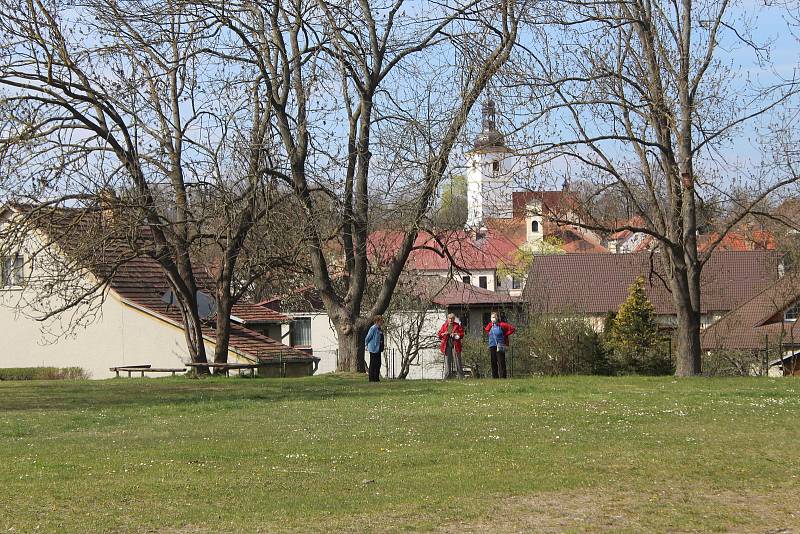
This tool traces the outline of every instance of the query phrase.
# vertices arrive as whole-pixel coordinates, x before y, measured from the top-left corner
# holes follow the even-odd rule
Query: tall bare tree
[[[551,141],[538,143],[534,152],[562,158],[571,165],[572,172],[594,183],[591,193],[584,198],[587,212],[577,224],[589,229],[610,233],[625,229],[650,235],[657,241],[677,313],[676,376],[697,375],[701,369],[700,328],[701,270],[722,239],[758,202],[774,191],[797,180],[795,176],[758,169],[748,176],[729,156],[748,128],[756,128],[790,99],[797,89],[794,81],[776,79],[773,85],[746,80],[725,53],[732,48],[749,55],[763,72],[769,73],[768,50],[755,42],[743,24],[741,8],[726,0],[632,1],[604,0],[599,2],[579,0],[553,3],[548,54],[529,54],[528,85],[551,90],[552,101],[536,111],[559,127]],[[750,188],[752,202],[733,206],[736,212],[702,253],[697,250],[698,205],[705,196],[728,197],[733,186]],[[593,196],[608,195],[610,190],[624,202],[628,218],[610,220],[593,209]]]
[[[439,182],[447,172],[450,156],[464,129],[471,111],[493,76],[509,58],[517,38],[518,21],[524,2],[504,1],[466,1],[420,5],[398,0],[379,5],[365,0],[346,2],[296,0],[288,2],[276,0],[255,5],[249,2],[206,3],[209,13],[227,27],[229,40],[228,59],[253,69],[274,112],[273,128],[288,161],[283,176],[303,205],[297,231],[303,231],[315,284],[338,334],[340,370],[364,370],[363,336],[371,316],[386,310],[424,218],[429,210]],[[371,228],[369,202],[379,190],[387,204],[398,191],[416,193],[405,207],[402,234],[373,300],[368,297],[368,244]],[[460,80],[446,58],[458,55],[471,58]],[[322,231],[331,201],[336,206],[334,235]],[[345,290],[339,291],[332,280],[342,276]],[[475,40],[475,34],[484,36],[481,43]]]

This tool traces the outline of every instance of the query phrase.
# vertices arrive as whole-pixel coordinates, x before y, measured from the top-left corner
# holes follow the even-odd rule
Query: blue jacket
[[[489,340],[489,347],[493,347],[505,345],[505,333],[502,328],[499,324],[495,323],[492,326],[489,331],[488,342]]]
[[[366,336],[365,341],[367,351],[371,353],[377,353],[382,351],[383,343],[383,331],[375,323],[370,328]]]

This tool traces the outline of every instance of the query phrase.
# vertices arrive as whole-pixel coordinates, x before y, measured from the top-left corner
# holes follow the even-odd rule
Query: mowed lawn
[[[477,380],[461,382],[417,381],[369,384],[361,377],[327,376],[293,380],[227,379],[122,379],[93,382],[0,382],[0,532],[352,532],[375,531],[492,532],[800,532],[800,481],[799,450],[800,383],[796,379],[548,378],[501,381]]]

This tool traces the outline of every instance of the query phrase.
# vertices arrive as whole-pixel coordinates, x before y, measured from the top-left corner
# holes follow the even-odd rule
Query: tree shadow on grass
[[[4,382],[0,384],[0,412],[99,409],[114,407],[145,407],[194,405],[211,402],[231,402],[252,401],[259,402],[318,401],[335,398],[383,398],[427,393],[433,390],[433,383],[426,385],[394,382],[368,383],[363,375],[324,376],[295,379],[248,379],[235,377],[194,379],[184,378],[124,378],[99,381],[32,381]]]

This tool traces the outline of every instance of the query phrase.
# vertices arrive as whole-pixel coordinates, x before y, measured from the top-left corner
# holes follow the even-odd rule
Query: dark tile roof
[[[232,309],[232,315],[242,320],[244,325],[271,323],[286,323],[291,320],[289,317],[270,308],[253,303],[243,303],[241,302],[234,305]]]
[[[634,253],[630,254],[571,254],[536,256],[530,269],[524,292],[524,299],[535,312],[552,313],[601,314],[616,310],[627,297],[630,285],[641,275],[645,278],[645,290],[657,314],[674,314],[674,303],[670,292],[665,285],[666,279],[659,276],[663,268],[658,254]],[[712,256],[703,271],[701,278],[701,310],[721,312],[730,310],[759,292],[776,279],[778,258],[774,252],[752,251],[748,252],[721,252]]]
[[[182,321],[178,308],[166,304],[161,298],[169,286],[160,266],[149,257],[138,257],[120,266],[110,280],[110,287],[129,302],[140,307],[177,325],[182,325]],[[229,344],[231,348],[255,359],[266,360],[281,358],[285,360],[308,360],[313,358],[302,352],[245,327],[232,322]],[[245,320],[245,324],[269,322],[283,322],[287,317],[270,309],[252,304],[239,304],[234,307],[233,315]],[[214,322],[204,321],[203,334],[213,342],[215,338]],[[263,322],[262,318],[276,319]]]
[[[29,206],[14,206],[17,211],[31,218],[31,227],[35,226],[47,233],[50,239],[55,243],[78,264],[84,266],[102,280],[126,302],[157,318],[182,328],[182,319],[177,307],[168,305],[161,298],[170,286],[161,267],[154,259],[141,252],[148,249],[150,233],[147,228],[132,229],[121,224],[116,225],[106,224],[103,212],[84,209],[50,209],[42,210]],[[277,358],[307,361],[314,358],[303,352],[282,344],[263,335],[237,324],[232,323],[229,344],[233,350],[251,358],[266,360]],[[282,322],[289,318],[272,310],[251,304],[239,304],[234,309],[243,315],[237,316],[250,323],[267,322]],[[213,292],[211,278],[201,269],[195,269],[195,275],[199,288],[209,293]],[[214,322],[205,321],[203,325],[204,336],[213,342],[215,338]],[[85,250],[85,243],[89,243],[91,250]],[[136,248],[131,243],[139,243]]]
[[[800,321],[784,321],[784,311],[800,300],[800,273],[789,273],[742,304],[705,330],[701,338],[703,348],[707,350],[716,349],[755,350],[763,349],[767,346],[774,350],[778,344],[800,346]]]

